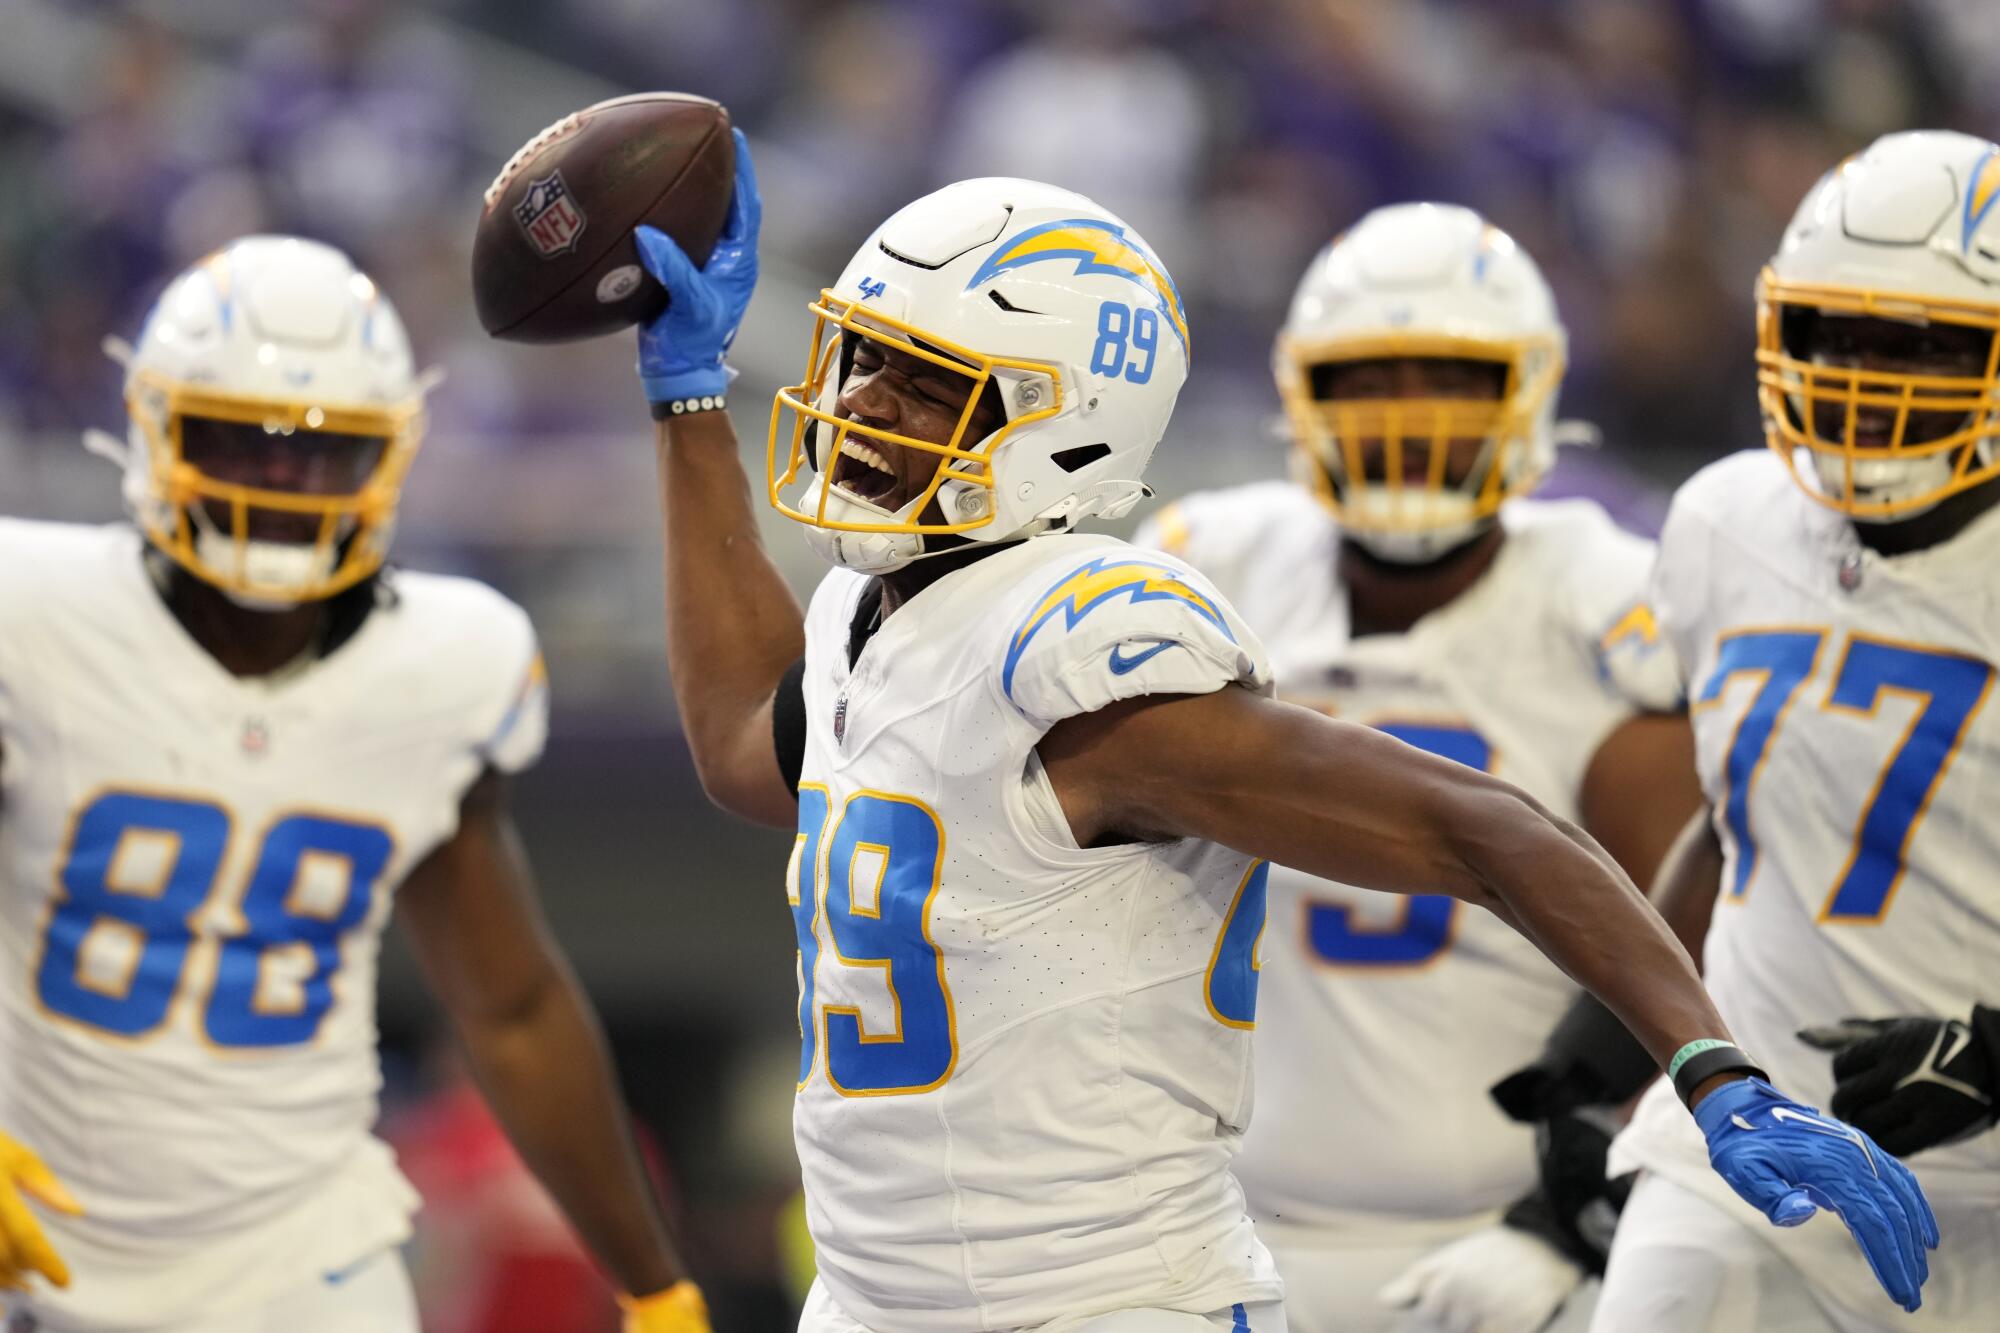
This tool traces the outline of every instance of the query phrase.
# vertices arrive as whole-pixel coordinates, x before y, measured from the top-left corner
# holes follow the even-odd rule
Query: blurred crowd
[[[1266,354],[1291,286],[1312,252],[1371,205],[1422,197],[1471,203],[1518,236],[1549,272],[1573,337],[1565,414],[1599,424],[1611,459],[1657,487],[1756,437],[1749,362],[1751,281],[1797,200],[1821,171],[1884,129],[1929,124],[2000,134],[2000,36],[1987,0],[685,0],[427,0],[313,0],[275,10],[251,0],[140,7],[103,0],[0,0],[0,25],[19,35],[0,63],[0,443],[2,504],[37,458],[119,418],[116,372],[98,349],[105,332],[132,332],[166,275],[233,235],[260,228],[303,232],[347,246],[397,300],[424,357],[446,368],[408,533],[477,572],[544,585],[583,677],[622,654],[634,660],[597,682],[610,697],[634,690],[654,627],[628,614],[650,596],[627,547],[651,541],[627,343],[522,350],[485,340],[470,315],[467,254],[479,191],[516,144],[575,105],[640,87],[686,88],[724,100],[755,143],[767,193],[766,282],[737,353],[747,377],[738,426],[761,438],[763,394],[802,363],[805,322],[795,310],[888,210],[940,183],[971,174],[1024,174],[1082,188],[1140,227],[1176,273],[1195,330],[1195,372],[1160,467],[1164,489],[1279,470]]]
[[[1289,286],[1307,255],[1368,206],[1411,197],[1450,198],[1479,207],[1518,236],[1552,273],[1578,350],[1570,400],[1625,447],[1675,455],[1664,475],[1718,449],[1742,415],[1689,388],[1741,382],[1748,282],[1797,198],[1824,167],[1883,129],[1926,123],[2000,130],[2000,32],[1971,0],[730,0],[577,0],[545,6],[462,0],[413,7],[376,0],[320,0],[281,9],[213,0],[218,22],[169,29],[114,4],[69,6],[96,19],[56,106],[0,95],[0,422],[16,433],[63,432],[116,411],[99,336],[132,326],[165,274],[233,234],[259,228],[305,231],[350,247],[397,298],[421,345],[457,376],[440,401],[437,428],[505,438],[629,425],[624,397],[577,393],[555,357],[542,377],[491,374],[464,307],[471,201],[496,164],[471,47],[452,36],[467,29],[623,87],[683,87],[723,99],[766,152],[775,184],[770,246],[806,273],[828,275],[887,208],[964,174],[1029,174],[1084,188],[1147,232],[1188,294],[1205,370],[1256,379]]]

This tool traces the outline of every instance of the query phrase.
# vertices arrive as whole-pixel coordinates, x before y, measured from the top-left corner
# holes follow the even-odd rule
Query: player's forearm
[[[504,1019],[461,1025],[460,1032],[475,1079],[516,1149],[623,1292],[640,1296],[660,1291],[686,1276],[668,1238],[635,1145],[595,1014],[570,978],[557,976],[538,988],[531,1001]]]
[[[1446,893],[1496,911],[1619,1016],[1663,1067],[1687,1041],[1728,1035],[1685,952],[1630,880],[1596,842],[1507,783],[1415,749],[1378,732],[1230,688],[1206,695],[1133,699],[1066,721],[1050,731],[1038,749],[1077,838],[1087,846],[1106,831],[1154,838],[1203,837],[1333,881],[1407,894]]]
[[[743,743],[746,723],[772,694],[786,669],[804,652],[803,614],[795,597],[760,542],[749,483],[738,457],[736,436],[722,413],[700,413],[659,422],[658,437],[664,526],[668,660],[682,721],[698,764],[708,768],[727,765]],[[769,733],[755,739],[769,751]]]
[[[1687,1042],[1707,1037],[1728,1038],[1727,1028],[1702,986],[1694,964],[1661,917],[1603,849],[1578,828],[1554,816],[1522,794],[1505,789],[1515,808],[1488,811],[1490,818],[1453,818],[1447,826],[1461,855],[1490,892],[1500,914],[1569,975],[1611,1009],[1663,1068]]]

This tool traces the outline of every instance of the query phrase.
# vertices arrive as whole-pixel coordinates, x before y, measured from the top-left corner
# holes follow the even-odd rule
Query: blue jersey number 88
[[[111,790],[80,809],[57,877],[61,893],[51,914],[35,981],[41,1002],[51,1012],[118,1036],[141,1037],[161,1026],[184,979],[197,918],[216,886],[232,827],[227,810],[211,801]],[[239,907],[248,930],[221,940],[214,982],[204,1012],[204,1032],[215,1045],[234,1048],[282,1047],[311,1041],[332,1004],[340,938],[366,918],[395,843],[380,825],[298,813],[276,821],[265,835]],[[289,1002],[274,1006],[259,995],[264,962],[272,949],[306,949],[311,969]],[[85,974],[85,943],[97,932],[125,935],[127,963],[122,977]],[[346,879],[337,905],[306,901],[301,891],[315,862]],[[124,867],[131,858],[144,856],[150,843],[148,883],[136,883]]]

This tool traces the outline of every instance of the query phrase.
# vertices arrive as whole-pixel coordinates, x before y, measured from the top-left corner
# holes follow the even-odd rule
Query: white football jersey
[[[370,1129],[377,1112],[375,965],[394,887],[456,828],[461,797],[486,766],[517,771],[538,756],[545,733],[546,690],[527,617],[495,592],[466,580],[405,573],[387,576],[381,605],[327,658],[269,683],[233,677],[185,632],[153,584],[135,531],[0,520],[0,1068],[0,1125],[36,1150],[86,1207],[84,1218],[45,1217],[53,1241],[76,1272],[71,1289],[35,1297],[54,1316],[94,1326],[170,1323],[253,1303],[319,1269],[331,1271],[406,1235],[415,1197]]]
[[[849,665],[849,629],[871,580],[850,570],[829,572],[808,610],[804,698],[808,720],[797,839],[786,881],[799,939],[801,1062],[794,1128],[821,1277],[841,1309],[879,1333],[965,1333],[1137,1306],[1205,1312],[1278,1297],[1282,1290],[1227,1168],[1247,1117],[1264,876],[1251,858],[1205,841],[1076,848],[1034,748],[1056,722],[1136,695],[1270,687],[1261,647],[1210,586],[1177,562],[1102,536],[1055,536],[1002,549],[940,579],[892,614]]]
[[[2000,827],[1992,820],[1989,780],[2000,782],[2000,717],[1988,699],[2000,650],[2000,610],[1991,591],[2000,551],[2000,513],[1989,513],[1941,547],[1887,559],[1861,546],[1848,520],[1811,502],[1774,455],[1763,449],[1733,455],[1699,472],[1676,495],[1664,533],[1653,595],[1660,631],[1685,669],[1701,779],[1725,850],[1724,877],[1705,947],[1705,982],[1737,1041],[1788,1096],[1824,1107],[1832,1093],[1831,1057],[1798,1041],[1797,1030],[1854,1016],[1961,1016],[2000,997]],[[1714,1197],[1732,1197],[1711,1170],[1695,1124],[1663,1081],[1649,1091],[1618,1145],[1617,1162],[1650,1166]],[[1917,1154],[1909,1163],[1935,1203],[2000,1204],[2000,1133]]]
[[[1236,1167],[1257,1218],[1331,1228],[1363,1218],[1456,1219],[1509,1204],[1534,1185],[1533,1131],[1505,1119],[1488,1097],[1489,1085],[1533,1059],[1576,988],[1528,942],[1496,917],[1442,894],[1411,898],[1347,886],[1275,866],[1270,873],[1255,1119]],[[1644,673],[1658,657],[1643,604],[1652,543],[1620,530],[1590,501],[1515,501],[1502,511],[1508,536],[1487,573],[1462,595],[1401,634],[1352,635],[1336,520],[1300,486],[1275,481],[1193,496],[1163,511],[1139,537],[1180,554],[1214,581],[1269,647],[1282,698],[1381,729],[1431,752],[1507,778],[1563,817],[1575,819],[1583,775],[1600,742],[1634,711],[1606,673]]]

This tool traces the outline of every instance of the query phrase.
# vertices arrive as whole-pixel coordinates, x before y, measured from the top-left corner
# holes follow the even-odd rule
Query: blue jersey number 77
[[[1849,638],[1821,707],[1826,711],[1873,719],[1886,695],[1900,695],[1918,704],[1899,743],[1891,749],[1861,810],[1846,864],[1832,886],[1818,918],[1827,923],[1875,922],[1887,912],[1905,868],[1909,845],[1971,722],[1989,692],[1995,671],[1991,664],[1962,654],[1855,635]],[[1824,629],[1745,630],[1722,639],[1714,669],[1693,700],[1696,711],[1716,706],[1730,682],[1741,675],[1757,678],[1758,687],[1733,734],[1723,764],[1722,821],[1735,847],[1735,868],[1726,891],[1738,898],[1748,891],[1759,851],[1751,814],[1755,782],[1803,683],[1816,673],[1827,633]]]

